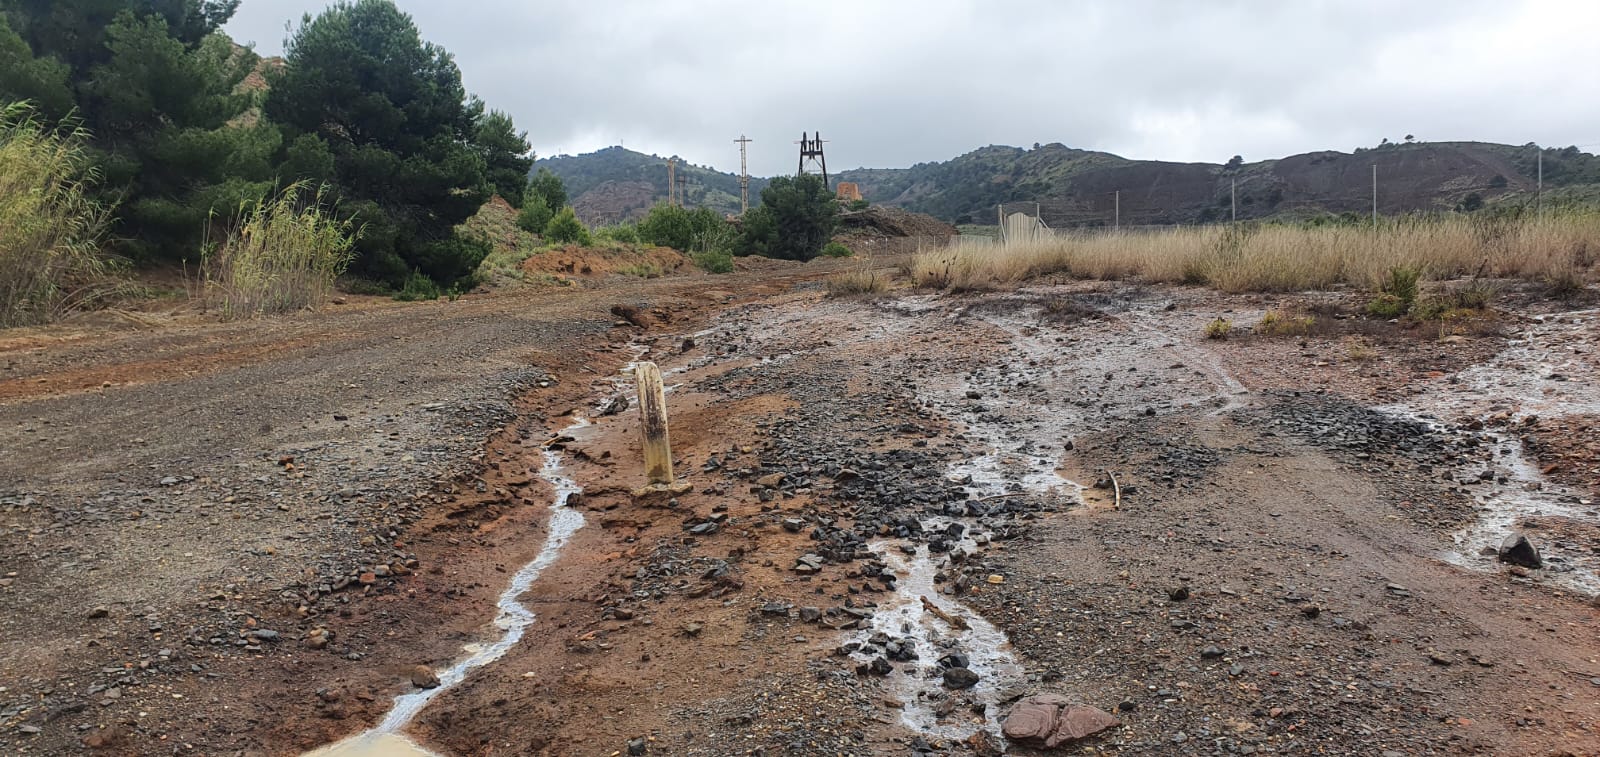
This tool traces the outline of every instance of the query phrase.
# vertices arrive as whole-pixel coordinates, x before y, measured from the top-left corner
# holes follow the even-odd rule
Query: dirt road
[[[1600,750],[1600,614],[1591,601],[1600,546],[1593,460],[1561,436],[1594,414],[1594,387],[1561,379],[1595,367],[1594,313],[1506,321],[1446,338],[1357,319],[1328,319],[1306,336],[1203,339],[1203,325],[1222,314],[1244,325],[1281,301],[1200,292],[1068,284],[977,296],[826,300],[810,271],[649,282],[612,290],[367,308],[276,322],[78,338],[62,332],[15,337],[0,355],[0,495],[7,583],[0,591],[0,752],[26,754],[295,754],[376,724],[399,695],[492,640],[496,598],[555,533],[547,461],[584,490],[569,506],[584,522],[518,601],[538,617],[505,656],[446,684],[403,730],[439,754],[1039,754],[1001,737],[998,722],[1020,697],[1049,692],[1114,713],[1120,724],[1084,743],[1100,752],[1136,754],[1589,754]],[[634,413],[600,414],[628,392],[616,369],[638,356],[667,370],[678,471],[695,489],[678,497],[641,497]],[[1512,569],[1479,551],[1511,529],[1526,529],[1543,553],[1543,570]]]

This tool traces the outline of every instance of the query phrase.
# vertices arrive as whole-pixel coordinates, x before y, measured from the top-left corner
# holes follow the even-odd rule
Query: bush
[[[660,246],[670,247],[684,253],[693,251],[698,240],[728,228],[728,224],[715,211],[705,208],[686,209],[661,203],[654,206],[643,220],[638,223],[636,229],[639,241]]]
[[[1419,266],[1393,266],[1387,270],[1379,286],[1380,293],[1393,296],[1409,307],[1416,299],[1419,292],[1419,285],[1423,272]]]
[[[738,235],[730,224],[720,222],[696,236],[693,246],[695,251],[690,257],[696,265],[707,272],[720,274],[733,272],[733,251],[738,239]]]
[[[724,250],[709,250],[696,253],[691,257],[696,266],[709,273],[720,274],[730,273],[734,270],[733,257],[730,251]]]
[[[1204,329],[1204,333],[1207,338],[1217,340],[1226,339],[1232,331],[1232,324],[1230,320],[1219,317],[1208,323]]]
[[[612,241],[624,244],[639,244],[641,240],[636,225],[626,223],[608,227],[604,227],[594,231],[594,236],[599,239]]]
[[[1407,312],[1410,306],[1398,297],[1390,294],[1383,293],[1378,295],[1367,304],[1366,311],[1370,316],[1387,319],[1397,318]]]
[[[23,105],[0,107],[0,326],[43,322],[109,294],[113,286],[108,260],[99,253],[108,211],[91,198],[89,187],[94,177],[81,132],[52,132],[43,128]]]
[[[856,212],[865,210],[870,207],[870,203],[864,199],[858,199],[850,202],[847,207],[851,211]]]
[[[324,188],[310,193],[304,183],[294,183],[273,197],[240,207],[238,222],[222,243],[204,257],[204,292],[208,305],[217,307],[225,318],[248,318],[297,310],[323,303],[352,259],[352,248],[357,235],[346,221],[338,220],[334,209],[325,201]]]
[[[528,233],[541,235],[554,217],[555,213],[539,196],[530,194],[525,197],[524,204],[517,217],[517,226]]]
[[[837,258],[849,257],[854,254],[848,247],[838,242],[831,241],[822,247],[821,253],[823,256]]]
[[[419,271],[414,271],[406,279],[402,288],[394,295],[394,299],[406,302],[438,299],[443,293],[435,281]]]
[[[1369,302],[1366,309],[1369,315],[1380,318],[1393,319],[1405,314],[1410,311],[1417,298],[1423,270],[1416,266],[1401,265],[1388,268],[1379,280],[1377,296]]]
[[[554,216],[544,229],[544,238],[550,242],[564,244],[575,244],[583,246],[590,246],[593,240],[588,230],[576,216],[572,206],[567,206]]]

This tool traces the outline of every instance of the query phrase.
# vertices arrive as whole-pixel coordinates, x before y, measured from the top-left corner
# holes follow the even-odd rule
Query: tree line
[[[520,208],[533,160],[527,137],[508,116],[467,92],[451,53],[423,39],[413,20],[388,0],[341,0],[315,16],[307,13],[290,32],[281,66],[233,42],[220,29],[238,9],[240,0],[0,0],[0,103],[24,103],[45,123],[87,134],[96,194],[113,210],[112,244],[118,251],[139,262],[193,260],[232,223],[237,210],[298,182],[324,187],[328,208],[357,230],[350,273],[394,286],[419,273],[446,287],[468,282],[489,249],[488,241],[460,235],[455,229],[495,193]]]

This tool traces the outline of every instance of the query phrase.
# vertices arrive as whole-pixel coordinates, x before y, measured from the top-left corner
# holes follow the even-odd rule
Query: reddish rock
[[[1049,748],[1087,738],[1118,724],[1116,718],[1097,708],[1072,703],[1064,697],[1052,694],[1039,694],[1027,698],[1018,703],[1007,716],[1002,724],[1003,734],[1009,739],[1031,743]]]

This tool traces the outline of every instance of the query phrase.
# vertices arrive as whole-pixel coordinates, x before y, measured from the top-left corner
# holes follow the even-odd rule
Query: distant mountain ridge
[[[1386,214],[1472,207],[1531,195],[1536,186],[1540,147],[1477,142],[1389,143],[1353,152],[1321,151],[1256,162],[1198,163],[1134,160],[1107,153],[1048,144],[1027,148],[987,146],[947,161],[919,164],[903,169],[851,169],[830,178],[857,183],[869,201],[925,213],[953,223],[995,224],[999,203],[1036,203],[1046,222],[1055,227],[1112,225],[1119,215],[1123,226],[1183,224],[1225,220],[1231,216],[1236,191],[1239,219],[1329,213],[1367,213],[1372,207],[1373,166],[1377,166],[1379,211]],[[639,215],[666,195],[665,159],[613,147],[585,155],[551,158],[537,163],[563,177],[584,220],[609,222]],[[1600,183],[1600,157],[1571,148],[1542,148],[1545,190]],[[732,213],[738,210],[738,177],[706,167],[679,165],[690,177],[689,203]],[[752,203],[766,179],[752,178]]]
[[[644,154],[615,145],[590,153],[573,156],[564,155],[535,161],[534,172],[544,167],[563,179],[574,207],[580,218],[590,225],[608,225],[642,217],[652,205],[668,197],[666,157]],[[740,208],[738,175],[718,171],[707,166],[696,166],[679,159],[675,170],[677,175],[686,178],[686,204],[691,207],[709,207],[724,213],[738,213]],[[752,177],[750,184],[751,203],[759,203],[759,191],[766,186],[768,179]]]

